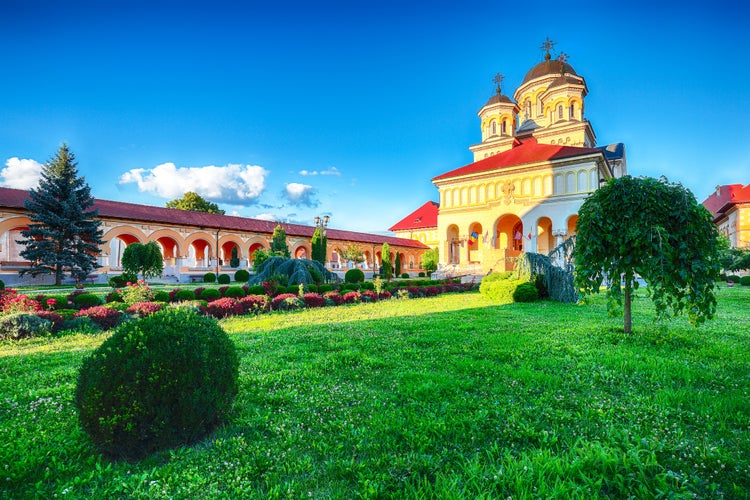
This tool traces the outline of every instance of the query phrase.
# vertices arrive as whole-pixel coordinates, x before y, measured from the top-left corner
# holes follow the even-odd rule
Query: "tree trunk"
[[[632,287],[630,282],[626,281],[625,285],[624,294],[624,304],[623,308],[624,324],[624,334],[631,334],[632,330],[631,299]]]

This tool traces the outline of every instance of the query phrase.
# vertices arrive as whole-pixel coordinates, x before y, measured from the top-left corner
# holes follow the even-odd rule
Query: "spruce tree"
[[[101,221],[97,219],[98,210],[92,209],[94,201],[88,185],[83,177],[79,177],[74,155],[64,143],[55,156],[46,163],[42,170],[38,188],[30,190],[25,206],[30,223],[28,229],[20,232],[24,239],[16,242],[25,246],[19,255],[32,263],[30,268],[19,271],[22,276],[27,273],[35,276],[42,274],[55,274],[55,285],[60,285],[66,271],[77,281],[85,279],[97,265],[96,260],[102,240]]]
[[[317,227],[311,239],[312,260],[319,262],[324,265],[326,261],[327,247],[327,238],[322,232],[321,228]]]
[[[290,252],[287,243],[287,238],[286,233],[282,226],[279,223],[275,228],[273,232],[271,246],[270,250],[273,255],[281,256],[286,258],[290,258]]]

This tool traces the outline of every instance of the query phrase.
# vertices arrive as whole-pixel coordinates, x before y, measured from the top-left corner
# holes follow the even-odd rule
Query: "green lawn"
[[[650,303],[641,295],[634,301],[634,336],[624,337],[620,319],[608,318],[601,297],[584,306],[549,303],[491,305],[476,292],[223,320],[241,355],[240,390],[230,422],[210,438],[193,446],[164,452],[137,463],[111,463],[96,454],[79,427],[71,399],[81,359],[104,340],[107,334],[30,340],[0,345],[0,498],[323,498],[749,498],[750,477],[750,287],[719,290],[719,318],[696,330],[683,318],[664,324],[653,323]]]

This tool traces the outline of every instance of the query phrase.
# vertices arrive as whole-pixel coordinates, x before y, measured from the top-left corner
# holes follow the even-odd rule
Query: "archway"
[[[307,248],[304,246],[299,246],[294,252],[294,258],[297,259],[310,259]]]
[[[189,248],[188,263],[188,267],[205,268],[207,269],[211,267],[212,249],[211,245],[208,241],[201,239],[197,239],[192,241]]]
[[[122,263],[121,259],[124,251],[127,246],[134,243],[139,242],[139,239],[134,235],[127,233],[122,233],[112,238],[109,243],[109,266],[113,269],[120,269]]]
[[[255,252],[259,250],[263,250],[265,248],[263,244],[259,243],[255,243],[250,246],[248,253],[249,257],[248,259],[249,265],[253,265],[254,263],[255,255],[254,257]]]
[[[497,222],[495,229],[496,237],[495,248],[502,251],[502,256],[505,261],[505,269],[510,270],[514,269],[516,258],[520,255],[523,250],[524,234],[523,224],[520,218],[513,214],[507,214],[500,217]]]
[[[576,235],[577,233],[577,226],[578,216],[579,215],[575,214],[568,218],[567,225],[567,237],[569,238]]]
[[[537,253],[544,254],[548,254],[554,247],[554,237],[552,234],[552,222],[550,218],[546,217],[541,217],[537,222]]]
[[[221,246],[220,258],[222,259],[222,265],[227,266],[234,267],[234,268],[239,267],[239,260],[241,257],[240,247],[236,242],[232,241],[225,241]],[[237,259],[234,266],[232,264],[233,259]]]
[[[459,230],[457,226],[454,224],[448,227],[446,231],[446,248],[447,264],[460,264],[460,247]]]
[[[20,252],[24,249],[24,245],[16,242],[23,239],[20,231],[28,230],[28,226],[16,226],[3,233],[0,242],[0,261],[2,261],[4,267],[13,266],[24,266],[29,264],[21,257]]]
[[[177,242],[172,238],[164,235],[156,240],[158,245],[160,246],[164,263],[163,275],[177,275],[176,265],[176,261],[178,250]]]

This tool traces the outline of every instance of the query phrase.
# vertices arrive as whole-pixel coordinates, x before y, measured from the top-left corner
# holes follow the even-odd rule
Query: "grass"
[[[222,321],[241,353],[240,390],[231,420],[212,437],[193,446],[166,451],[136,463],[111,463],[94,452],[79,427],[71,400],[78,366],[86,355],[106,338],[106,334],[30,340],[0,345],[0,496],[15,498],[209,498],[748,498],[750,479],[750,288],[720,289],[719,318],[696,330],[681,318],[668,323],[653,323],[651,303],[640,295],[634,302],[634,335],[624,337],[620,319],[608,318],[601,297],[583,306],[548,303],[493,305],[474,293],[319,309]]]

